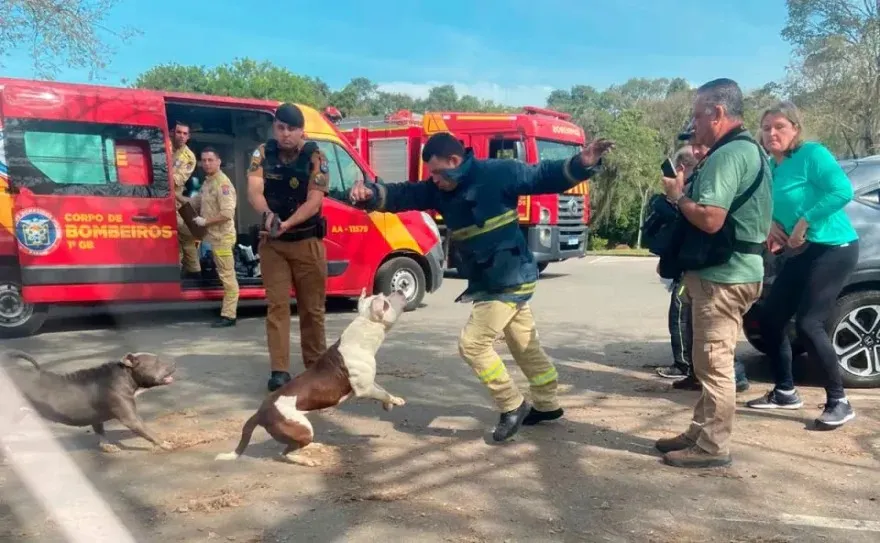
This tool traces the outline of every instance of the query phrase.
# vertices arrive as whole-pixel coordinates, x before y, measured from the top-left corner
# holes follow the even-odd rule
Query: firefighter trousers
[[[178,216],[178,230],[179,252],[179,261],[184,271],[188,273],[200,273],[201,269],[199,256],[195,238],[193,236],[183,220]]]
[[[309,368],[326,351],[325,318],[327,268],[325,248],[322,238],[310,238],[297,241],[268,240],[261,242],[259,248],[261,272],[268,305],[266,324],[268,347],[272,371],[290,371],[290,299],[291,286],[295,291],[300,332],[300,341],[304,367]]]
[[[551,411],[559,408],[557,394],[558,376],[557,371],[540,344],[532,312],[528,303],[514,304],[497,301],[475,302],[468,321],[461,333],[459,343],[459,353],[471,367],[479,379],[487,388],[499,411],[506,412],[517,408],[523,401],[523,395],[511,378],[503,361],[494,349],[495,339],[502,330],[509,349],[515,361],[529,382],[531,400],[535,409],[541,411]]]
[[[224,292],[224,296],[221,309],[221,317],[225,317],[231,319],[236,319],[237,313],[237,307],[239,299],[239,287],[236,275],[234,261],[233,249],[235,242],[235,238],[229,238],[218,240],[210,240],[213,257],[219,278],[223,286]]]

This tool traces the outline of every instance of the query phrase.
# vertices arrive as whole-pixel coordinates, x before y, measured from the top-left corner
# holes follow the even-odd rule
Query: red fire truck
[[[271,135],[272,114],[279,102],[235,98],[0,78],[0,338],[37,333],[51,305],[109,303],[124,301],[175,301],[220,300],[223,292],[216,275],[183,281],[178,259],[177,214],[170,184],[171,152],[169,129],[177,119],[187,122],[191,129],[190,147],[196,154],[208,144],[220,153],[223,170],[236,185],[239,198],[236,214],[240,255],[253,249],[253,236],[248,232],[260,219],[247,201],[246,170],[253,150]],[[411,310],[441,285],[444,255],[438,227],[428,213],[367,213],[349,205],[348,190],[358,180],[376,178],[369,166],[320,112],[302,105],[307,136],[325,152],[331,164],[330,197],[325,199],[323,212],[328,221],[328,235],[324,238],[328,263],[327,296],[356,297],[364,287],[370,292],[403,289]],[[257,263],[250,259],[238,272],[242,300],[265,297]]]
[[[477,158],[511,158],[534,164],[542,160],[567,158],[578,152],[585,142],[585,135],[580,127],[570,122],[570,115],[542,108],[526,106],[522,112],[508,114],[486,113],[429,112],[417,114],[404,110],[382,117],[340,118],[334,108],[328,108],[328,115],[382,180],[389,182],[407,181],[417,182],[429,176],[421,158],[421,151],[427,138],[438,132],[449,132],[457,136],[464,146],[472,148]],[[519,214],[520,224],[542,272],[549,263],[585,255],[590,217],[589,182],[584,182],[561,195],[555,194],[524,196],[519,199]],[[443,235],[448,267],[455,268],[455,263],[449,261],[449,243],[441,217],[435,213]]]

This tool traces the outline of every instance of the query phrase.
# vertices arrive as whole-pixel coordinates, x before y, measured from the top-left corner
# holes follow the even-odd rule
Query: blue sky
[[[272,61],[298,73],[320,77],[337,89],[353,77],[366,76],[386,89],[423,96],[432,85],[452,83],[460,92],[511,104],[542,104],[550,90],[585,83],[601,89],[634,77],[684,77],[695,85],[716,77],[732,77],[747,89],[784,77],[791,49],[779,36],[787,15],[784,0],[675,0],[484,0],[480,3],[455,0],[420,2],[414,0],[297,2],[280,0],[277,14],[263,14],[260,9],[273,3],[246,4],[239,0],[121,0],[106,22],[106,27],[136,26],[143,34],[120,46],[101,82],[116,85],[124,78],[131,80],[154,65],[172,62],[213,66],[241,57]],[[6,59],[4,73],[13,77],[33,77],[33,71],[26,54],[16,51]],[[60,81],[86,82],[88,73],[68,70],[58,75]]]

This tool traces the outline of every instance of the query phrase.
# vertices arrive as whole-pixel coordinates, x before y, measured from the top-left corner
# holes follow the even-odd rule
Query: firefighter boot
[[[541,346],[533,315],[528,304],[521,304],[516,313],[504,330],[505,340],[514,359],[529,382],[531,399],[533,406],[523,422],[524,426],[531,426],[543,422],[559,419],[564,413],[559,405],[557,396],[558,372]]]

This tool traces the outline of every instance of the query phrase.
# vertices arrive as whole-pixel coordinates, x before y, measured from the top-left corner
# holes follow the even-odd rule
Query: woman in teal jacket
[[[759,409],[797,409],[804,405],[793,384],[791,345],[784,328],[795,314],[798,334],[805,342],[808,353],[819,362],[825,374],[826,402],[823,412],[816,421],[818,426],[830,429],[841,426],[854,417],[854,412],[844,392],[838,359],[825,325],[839,293],[858,260],[858,236],[844,210],[853,197],[853,189],[850,181],[832,154],[819,142],[804,142],[801,138],[802,123],[797,108],[788,101],[764,112],[761,123],[763,145],[772,156],[770,163],[773,170],[773,224],[768,240],[770,251],[789,253],[766,299],[761,329],[774,370],[775,387],[764,396],[747,403],[748,407]]]

